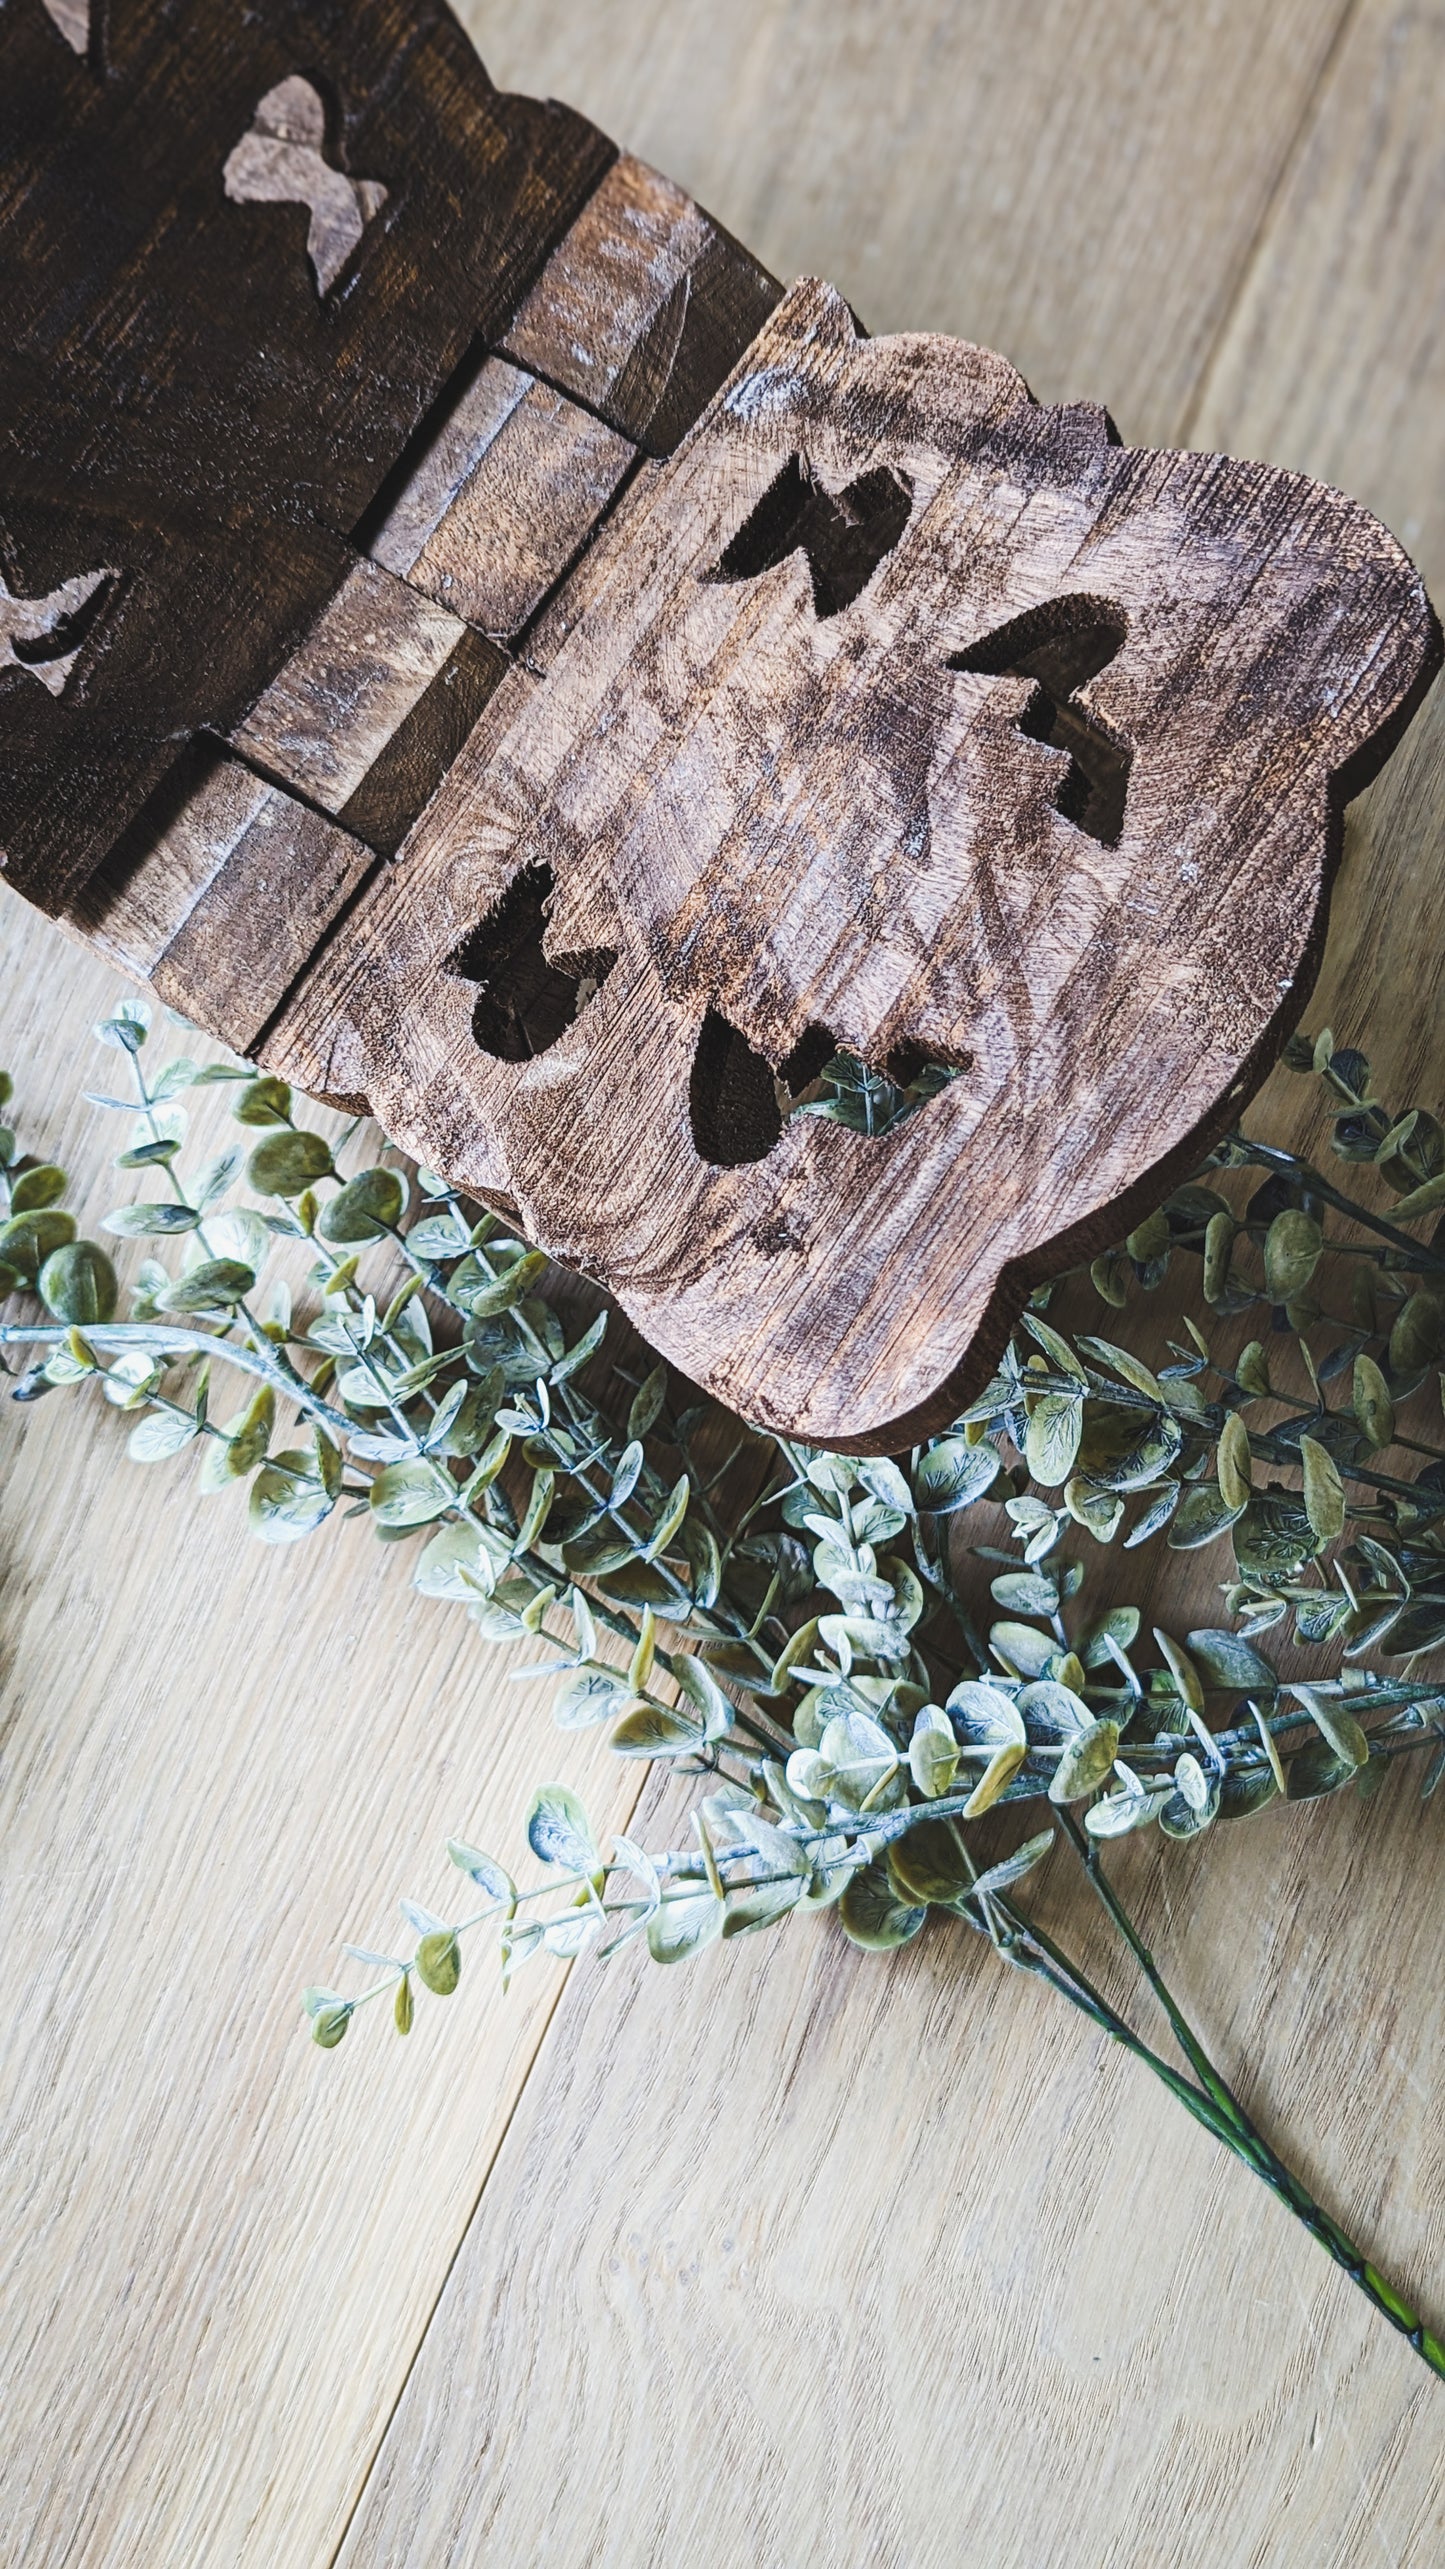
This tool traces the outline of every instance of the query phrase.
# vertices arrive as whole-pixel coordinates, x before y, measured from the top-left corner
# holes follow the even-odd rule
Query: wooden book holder
[[[813,1442],[886,1450],[942,1423],[989,1370],[1026,1289],[1119,1234],[1232,1120],[1309,996],[1345,803],[1389,754],[1439,663],[1440,634],[1418,576],[1386,530],[1337,491],[1255,463],[1126,448],[1097,406],[1039,407],[1005,358],[937,336],[868,339],[833,289],[778,283],[682,193],[565,109],[497,94],[440,0],[11,0],[0,19],[5,450],[0,476],[0,830],[10,882],[203,1027],[313,1094],[371,1108],[394,1139],[609,1287],[662,1354],[744,1414]]]

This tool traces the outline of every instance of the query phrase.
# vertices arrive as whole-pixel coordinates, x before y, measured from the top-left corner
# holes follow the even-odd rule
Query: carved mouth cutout
[[[860,1136],[875,1137],[901,1122],[973,1064],[966,1055],[949,1062],[931,1059],[913,1044],[897,1048],[881,1074],[840,1048],[828,1028],[812,1024],[777,1071],[717,1009],[709,1008],[698,1037],[689,1084],[689,1114],[694,1143],[700,1158],[714,1167],[738,1167],[766,1160],[781,1138],[786,1123],[804,1115],[837,1122]]]
[[[1022,735],[1067,754],[1069,763],[1053,800],[1062,817],[1106,847],[1117,845],[1122,829],[1133,752],[1095,715],[1077,703],[1075,695],[1119,653],[1128,634],[1124,610],[1106,599],[1075,593],[1054,599],[1009,621],[966,650],[948,657],[947,668],[984,675],[1032,679],[1034,690],[1016,723]]]
[[[831,618],[855,602],[906,529],[912,505],[912,489],[904,478],[885,467],[869,471],[834,497],[815,480],[804,456],[792,455],[730,541],[713,570],[703,575],[710,582],[732,583],[755,579],[801,550],[810,570],[815,610],[819,619]]]
[[[544,949],[549,901],[555,887],[551,869],[539,862],[520,870],[480,924],[449,957],[445,969],[454,976],[479,985],[471,1023],[479,1049],[494,1058],[521,1064],[548,1050],[567,1031],[600,988],[617,957],[606,949],[584,956],[550,959]]]

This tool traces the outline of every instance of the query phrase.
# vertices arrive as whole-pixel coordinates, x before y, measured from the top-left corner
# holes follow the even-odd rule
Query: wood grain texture
[[[1391,536],[1336,492],[1253,465],[1122,448],[1092,405],[1041,410],[1004,358],[923,335],[863,341],[831,288],[795,287],[643,500],[597,539],[588,608],[506,729],[500,697],[402,850],[282,1014],[265,1058],[302,1085],[365,1095],[393,1137],[468,1188],[504,1191],[539,1245],[606,1283],[653,1345],[732,1408],[804,1440],[886,1451],[946,1423],[989,1376],[1025,1287],[1115,1240],[1233,1117],[1308,993],[1343,801],[1378,764],[1439,662],[1438,628],[1419,581]],[[913,1061],[953,1073],[947,1086],[877,1137],[777,1108],[839,1050],[880,1074]],[[526,880],[546,885],[541,962],[580,993],[498,1052],[476,1007],[479,980],[503,1002],[522,967],[509,903]]]
[[[1066,2555],[1099,2569],[1434,2569],[1443,2501],[1433,2394],[1421,2369],[1251,2183],[1065,2019],[936,1937],[880,1968],[791,1929],[788,1944],[734,1946],[698,1975],[594,1977],[557,2028],[556,2071],[488,2191],[349,2545],[349,2565],[456,2561],[734,2564],[1030,2569]],[[453,1627],[359,1537],[276,1564],[179,1482],[164,1506],[59,1399],[30,1414],[4,1487],[10,2095],[23,2115],[6,2305],[26,2362],[8,2364],[5,2556],[30,2569],[324,2569],[406,2374],[536,2031],[526,1983],[494,2014],[483,1967],[402,2046],[317,2055],[302,2039],[292,1993],[346,1932],[385,1942],[392,1887],[442,1894],[432,1854],[450,1826],[506,1835],[535,1776],[565,1770],[607,1822],[605,1790]],[[541,0],[523,16],[493,0],[469,13],[501,80],[571,96],[692,184],[783,273],[827,265],[878,328],[915,321],[996,341],[1052,396],[1089,389],[1136,435],[1174,437],[1341,12],[1335,7],[1064,10],[759,0]],[[1266,1817],[1273,1840],[1175,1851],[1149,1920],[1228,2065],[1254,2062],[1253,2105],[1438,2317],[1438,1814],[1400,1805]],[[1337,383],[1357,369],[1397,420],[1389,452],[1327,467],[1405,532],[1441,489],[1440,415],[1412,318],[1443,257],[1421,158],[1445,116],[1445,47],[1428,12],[1362,9],[1347,82],[1324,89],[1323,245],[1275,222],[1253,267],[1303,352],[1276,377],[1266,345],[1209,439],[1321,472]],[[1395,1078],[1439,1083],[1438,943],[1427,916],[1445,803],[1438,695],[1351,828],[1325,975],[1340,1034],[1374,1020]],[[29,1100],[60,1080],[104,998],[103,975],[4,902],[8,1045]],[[1354,118],[1407,24],[1411,73],[1362,135]],[[82,1169],[78,1138],[90,1120],[41,1137]],[[1405,275],[1388,210],[1413,205]],[[572,2171],[559,2201],[537,2138]],[[494,2338],[467,2368],[481,2302]],[[41,1505],[35,1439],[59,1485]],[[638,2139],[626,2082],[652,2103]],[[1361,195],[1383,219],[1349,230]]]

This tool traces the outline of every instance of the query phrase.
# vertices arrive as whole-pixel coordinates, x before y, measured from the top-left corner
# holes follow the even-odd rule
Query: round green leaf
[[[1299,1296],[1312,1278],[1323,1249],[1323,1233],[1317,1220],[1298,1207],[1288,1207],[1275,1216],[1266,1235],[1263,1252],[1266,1284],[1272,1302],[1289,1303]]]
[[[845,1932],[854,1944],[870,1952],[896,1949],[917,1934],[925,1922],[928,1907],[900,1900],[886,1863],[874,1862],[852,1877],[839,1904],[839,1916]]]
[[[321,1237],[334,1244],[351,1244],[372,1240],[397,1226],[406,1205],[406,1187],[401,1175],[391,1168],[375,1167],[360,1172],[323,1208],[317,1227]]]
[[[1101,1786],[1111,1773],[1118,1748],[1120,1735],[1119,1724],[1111,1719],[1092,1724],[1066,1741],[1049,1787],[1049,1799],[1057,1804],[1081,1799]]]
[[[11,1195],[11,1210],[14,1215],[37,1211],[53,1205],[64,1192],[67,1181],[63,1170],[52,1164],[42,1164],[23,1172],[14,1182]]]
[[[105,1324],[114,1316],[118,1294],[117,1276],[109,1259],[99,1245],[87,1240],[76,1240],[52,1250],[39,1273],[39,1292],[54,1317],[74,1326]]]
[[[299,1196],[308,1186],[331,1171],[333,1159],[328,1145],[319,1134],[284,1129],[271,1133],[252,1150],[247,1167],[247,1179],[256,1192],[286,1198]]]
[[[459,1983],[461,1964],[461,1952],[458,1938],[451,1929],[439,1929],[424,1935],[417,1946],[413,1966],[425,1987],[434,1994],[445,1997],[454,1993]]]
[[[76,1239],[76,1222],[70,1213],[55,1208],[10,1217],[0,1227],[0,1259],[28,1284],[33,1286],[41,1266],[55,1251]]]

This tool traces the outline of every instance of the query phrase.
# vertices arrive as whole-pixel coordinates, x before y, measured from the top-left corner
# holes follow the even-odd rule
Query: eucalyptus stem
[[[1214,2109],[1207,2115],[1190,2106],[1233,2154],[1259,2176],[1431,2369],[1445,2380],[1445,2344],[1349,2237],[1263,2135],[1191,2027],[1106,1872],[1097,1845],[1092,1846],[1070,1810],[1060,1813],[1064,1832],[1104,1910],[1165,2013],[1176,2040],[1199,2081],[1198,2100]],[[1159,2075],[1167,2067],[1121,2024],[1106,2028]],[[1181,2094],[1177,2077],[1165,2077],[1172,2093]],[[1099,2022],[1095,2005],[1085,2010]]]

